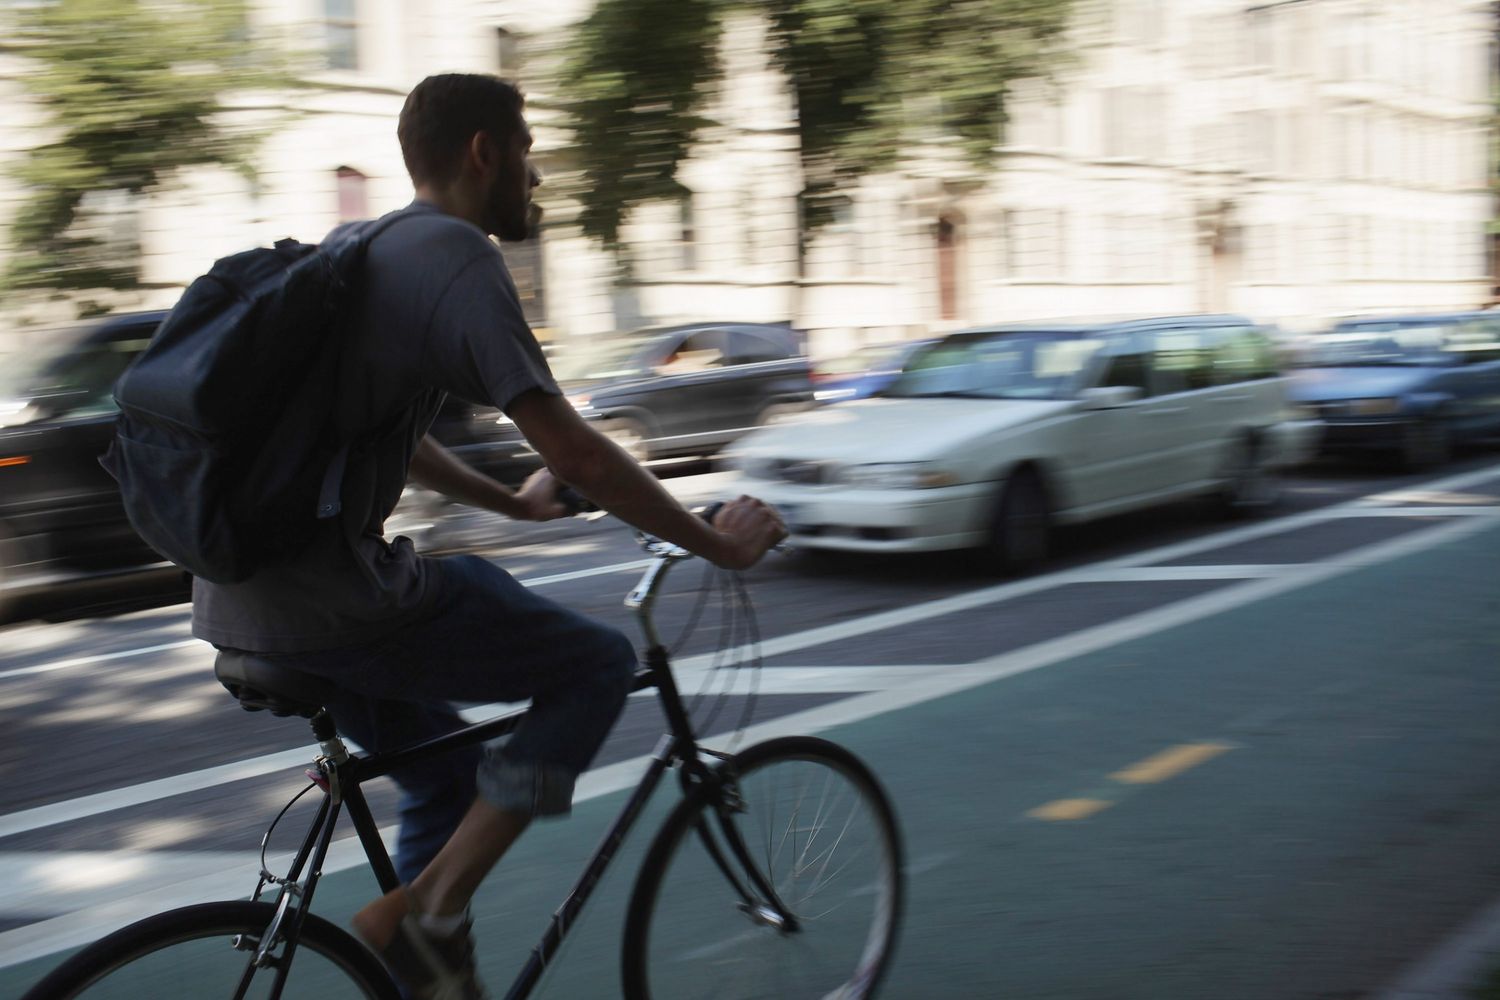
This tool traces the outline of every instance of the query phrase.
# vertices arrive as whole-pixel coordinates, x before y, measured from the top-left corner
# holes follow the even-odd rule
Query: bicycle
[[[655,689],[668,724],[639,782],[553,917],[505,997],[529,996],[669,767],[677,769],[683,795],[650,844],[630,895],[621,950],[622,989],[628,1000],[683,1000],[690,997],[863,998],[874,995],[890,963],[903,904],[902,847],[891,803],[868,767],[846,749],[818,737],[773,738],[732,754],[700,744],[652,614],[667,572],[691,553],[660,540],[637,535],[653,561],[624,601],[638,616],[647,646],[634,690]],[[399,990],[376,956],[357,938],[309,910],[340,812],[346,810],[382,892],[400,884],[360,786],[403,765],[510,733],[525,715],[521,710],[406,748],[370,755],[351,755],[322,705],[328,682],[250,655],[220,652],[215,674],[245,708],[309,719],[320,751],[307,776],[313,781],[277,815],[262,840],[260,878],[250,900],[213,902],[177,908],[124,927],[72,956],[29,991],[23,1000],[181,997],[186,983],[194,997],[334,998],[352,996],[399,1000]],[[270,835],[292,804],[317,786],[323,799],[285,876],[265,867]],[[748,611],[748,597],[736,576],[733,593]]]

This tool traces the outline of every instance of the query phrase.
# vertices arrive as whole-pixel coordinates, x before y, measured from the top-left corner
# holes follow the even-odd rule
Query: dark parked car
[[[165,565],[130,529],[114,481],[96,461],[112,437],[115,413],[111,386],[148,341],[165,313],[153,312],[117,316],[56,335],[35,358],[0,374],[0,621],[8,604],[60,584],[74,584]]]
[[[553,371],[571,404],[640,460],[711,455],[753,429],[814,404],[814,385],[798,332],[784,325],[707,323],[639,331],[601,349],[556,361]],[[471,437],[485,445],[465,455],[468,460],[503,481],[516,482],[540,463],[509,420],[495,413],[494,433],[474,431]],[[490,418],[483,411],[475,416],[480,424]]]
[[[0,372],[0,623],[10,619],[20,606],[46,596],[48,605],[115,603],[121,579],[157,572],[173,588],[184,578],[140,540],[128,522],[114,481],[97,462],[112,438],[116,413],[112,392],[115,381],[147,344],[166,313],[157,311],[109,317],[48,338],[35,358]],[[505,429],[496,425],[497,412],[450,398],[432,426],[433,435],[477,468],[496,474],[506,471]]]
[[[1455,444],[1500,432],[1500,312],[1374,317],[1346,320],[1312,339],[1303,352],[1289,386],[1289,398],[1315,411],[1323,424],[1322,449],[1329,453],[1372,451],[1396,454],[1409,469],[1435,466],[1447,460]]]

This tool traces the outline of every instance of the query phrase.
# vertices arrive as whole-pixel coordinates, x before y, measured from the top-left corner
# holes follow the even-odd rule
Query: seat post
[[[319,709],[310,720],[310,724],[322,754],[332,763],[337,765],[345,763],[349,758],[347,749],[338,737],[334,721],[326,709]]]
[[[336,727],[331,717],[326,710],[319,710],[309,721],[316,740],[320,743],[326,742],[336,736]]]

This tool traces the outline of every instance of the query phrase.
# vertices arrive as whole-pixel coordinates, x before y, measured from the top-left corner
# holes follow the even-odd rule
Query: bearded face
[[[528,237],[540,215],[540,210],[531,203],[531,190],[540,183],[540,175],[528,158],[532,142],[529,131],[524,129],[514,135],[507,149],[503,149],[495,175],[489,188],[486,203],[490,231],[502,241],[520,242]]]

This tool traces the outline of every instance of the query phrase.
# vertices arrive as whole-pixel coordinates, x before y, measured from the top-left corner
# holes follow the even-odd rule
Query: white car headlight
[[[890,489],[924,489],[951,486],[960,482],[960,478],[952,471],[927,463],[881,463],[845,466],[837,472],[835,480],[839,484],[859,488]]]

